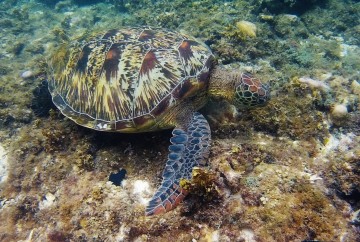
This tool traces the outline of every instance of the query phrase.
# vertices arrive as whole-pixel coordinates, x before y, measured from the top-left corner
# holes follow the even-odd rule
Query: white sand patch
[[[133,193],[138,199],[138,200],[141,204],[146,205],[149,201],[151,199],[147,198],[151,193],[151,189],[150,186],[148,182],[143,180],[137,180],[134,182],[133,189]]]
[[[7,153],[3,146],[0,143],[0,183],[5,182],[8,176],[8,164]]]
[[[324,82],[314,79],[313,79],[309,77],[301,77],[297,80],[299,80],[299,82],[304,83],[308,85],[313,88],[319,89],[325,91],[331,90],[330,89],[330,87]]]
[[[317,157],[315,157],[315,161],[322,162],[320,163],[328,162],[331,155],[337,152],[344,153],[348,157],[355,157],[356,155],[351,149],[356,145],[356,141],[355,143],[354,140],[356,136],[355,134],[350,132],[351,133],[341,134],[339,136],[331,135],[329,136],[327,141],[325,145],[321,147],[321,151]]]
[[[348,134],[341,134],[340,137],[336,137],[332,135],[329,138],[329,140],[326,145],[323,149],[323,153],[327,153],[326,154],[337,149],[337,150],[341,152],[345,152],[349,150],[352,146],[354,143],[355,134],[351,133],[346,133]]]
[[[254,231],[250,229],[244,229],[242,230],[241,231],[240,235],[237,239],[237,241],[252,242],[256,242]]]

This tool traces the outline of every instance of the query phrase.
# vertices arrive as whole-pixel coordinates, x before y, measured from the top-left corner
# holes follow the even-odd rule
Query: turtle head
[[[235,84],[235,88],[234,103],[237,108],[249,108],[258,106],[262,106],[266,104],[270,97],[270,91],[268,86],[262,83],[257,79],[252,77],[250,74],[242,73],[240,78]]]

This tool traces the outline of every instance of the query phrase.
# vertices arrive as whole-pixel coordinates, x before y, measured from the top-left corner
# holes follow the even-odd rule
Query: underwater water
[[[351,241],[360,241],[360,2],[353,0],[196,0],[108,0],[104,1],[48,0],[1,0],[0,8],[0,241]],[[69,62],[69,54],[73,53],[81,61],[90,51],[76,52],[76,45],[85,46],[84,41],[112,29],[121,30],[145,26],[159,27],[196,38],[190,43],[204,43],[214,55],[214,66],[226,68],[221,77],[230,77],[232,69],[242,73],[249,73],[270,87],[270,99],[265,106],[253,108],[235,108],[229,82],[224,81],[215,88],[210,78],[209,92],[192,92],[190,87],[179,100],[187,98],[186,94],[205,97],[200,101],[209,101],[199,111],[209,123],[211,131],[211,142],[201,141],[204,146],[211,145],[205,165],[192,170],[192,179],[182,179],[179,185],[189,193],[175,209],[153,216],[145,216],[145,208],[161,183],[173,130],[138,133],[103,132],[87,128],[84,119],[80,119],[80,112],[73,114],[62,112],[53,104],[47,83],[52,77],[65,75],[72,66],[82,69],[84,62]],[[206,47],[194,44],[187,60],[203,70],[204,58],[210,56],[198,50]],[[157,38],[155,50],[187,47],[165,35]],[[158,61],[171,69],[167,76],[161,72],[149,74],[150,77],[162,77],[166,80],[177,71],[168,55]],[[126,59],[128,70],[148,59],[139,56],[135,47]],[[167,117],[172,123],[175,115],[191,116],[190,106],[180,105]],[[94,68],[118,55],[104,48],[92,54],[104,57]],[[139,95],[151,97],[164,92],[163,87],[157,87]],[[161,117],[164,104],[156,106],[161,110],[151,116]],[[127,34],[128,46],[134,42],[133,35]],[[99,42],[93,41],[87,48],[93,50]],[[65,86],[65,90],[76,88],[76,84]],[[69,92],[63,99],[77,96]],[[100,100],[106,94],[95,96]],[[101,107],[107,107],[105,103],[99,102]],[[92,84],[98,80],[87,79]]]

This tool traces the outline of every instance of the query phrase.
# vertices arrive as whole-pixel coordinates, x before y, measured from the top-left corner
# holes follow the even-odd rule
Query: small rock
[[[274,20],[274,16],[270,15],[262,14],[260,15],[260,19],[261,19],[265,21],[270,21]]]
[[[245,38],[248,37],[252,38],[256,37],[256,33],[257,29],[255,24],[248,21],[240,21],[236,23],[237,30],[238,30],[240,35]]]
[[[20,76],[21,78],[26,79],[33,77],[34,73],[32,71],[28,70],[26,71],[24,71]]]
[[[49,207],[53,205],[56,197],[51,193],[47,193],[45,196],[44,200],[42,200],[39,204],[39,209],[41,210]]]
[[[342,118],[347,117],[345,116],[349,113],[348,112],[346,105],[342,104],[335,104],[332,109],[331,111],[331,115],[336,118]]]
[[[299,20],[299,17],[295,15],[289,14],[285,14],[282,16],[291,22],[295,22]]]

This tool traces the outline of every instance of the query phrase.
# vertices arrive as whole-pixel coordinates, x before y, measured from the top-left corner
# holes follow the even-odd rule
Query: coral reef
[[[317,0],[297,1],[293,0],[275,1],[270,0],[232,1],[206,0],[197,1],[179,0],[169,1],[165,0],[51,1],[45,0],[23,1],[3,0],[0,4],[0,160],[0,241],[167,241],[176,238],[180,241],[359,241],[359,228],[360,100],[360,47],[360,5],[357,1]],[[213,51],[219,63],[246,72],[251,72],[271,86],[271,100],[266,107],[248,110],[236,110],[229,103],[212,100],[201,111],[211,123],[213,141],[207,167],[194,169],[193,179],[181,184],[191,192],[180,207],[160,216],[144,217],[144,206],[159,183],[171,135],[170,131],[141,134],[120,134],[100,133],[80,127],[64,117],[48,102],[39,89],[46,78],[47,61],[54,50],[65,41],[105,29],[144,24],[164,27],[186,32],[204,41]],[[116,186],[109,179],[110,174],[126,170],[126,177]],[[38,102],[33,101],[34,93]]]

